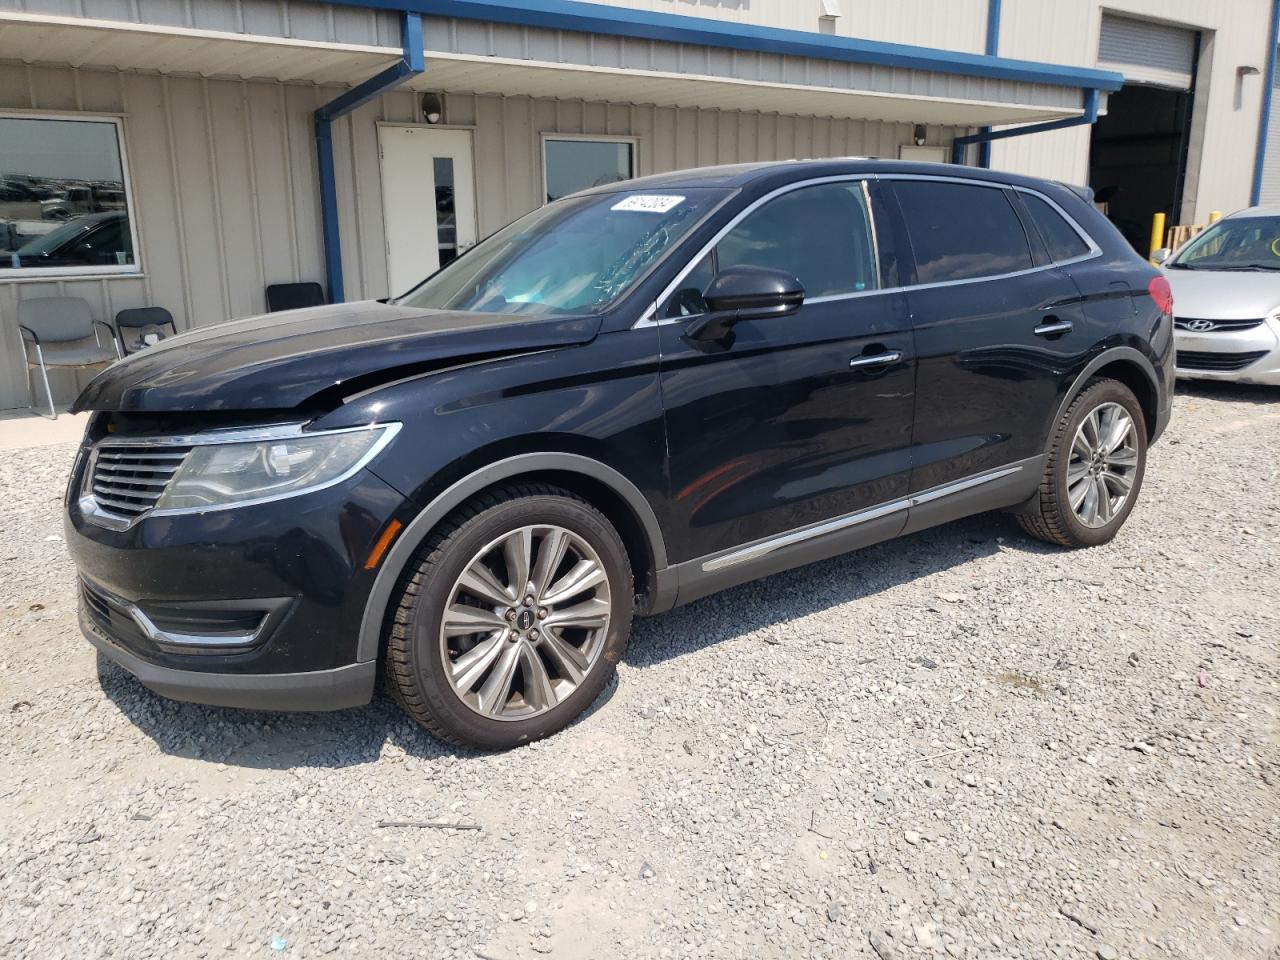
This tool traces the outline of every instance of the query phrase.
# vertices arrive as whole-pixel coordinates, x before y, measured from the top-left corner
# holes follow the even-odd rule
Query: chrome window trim
[[[1023,463],[1017,463],[967,477],[901,498],[825,521],[788,531],[760,541],[731,549],[701,561],[700,565],[703,572],[711,572],[760,558],[779,549],[912,508],[1004,477],[1023,470]]]
[[[658,310],[707,254],[743,219],[760,206],[779,195],[808,186],[839,182],[862,181],[866,193],[868,181],[927,181],[970,185],[999,190],[1011,190],[1031,195],[1044,201],[1063,218],[1089,247],[1089,253],[1065,260],[1052,260],[1048,263],[1012,272],[928,283],[903,285],[804,299],[805,304],[831,302],[878,295],[897,293],[1008,279],[1088,261],[1102,256],[1104,252],[1084,227],[1052,198],[1040,191],[1027,186],[961,177],[919,174],[884,174],[862,173],[815,178],[787,184],[757,199],[741,211],[695,254],[632,327],[632,329],[685,322],[693,317],[658,318]],[[876,254],[876,264],[879,269],[879,229],[867,195],[868,205]]]
[[[126,437],[108,436],[93,444],[81,481],[81,494],[77,503],[85,517],[101,526],[116,530],[127,530],[145,518],[201,514],[264,504],[316,492],[345,482],[365,467],[386,447],[402,428],[401,422],[390,421],[328,430],[306,431],[304,423],[291,423],[262,427],[215,430],[193,435],[142,435]],[[176,508],[150,508],[134,517],[127,517],[102,508],[92,492],[92,483],[99,449],[112,446],[204,446],[292,439],[360,432],[379,429],[383,434],[354,464],[341,474],[322,483],[292,491],[225,504]]]
[[[865,202],[872,233],[873,250],[876,257],[877,274],[879,269],[877,228],[867,189],[867,181],[875,178],[873,174],[861,173],[838,175],[809,179],[786,184],[758,198],[738,213],[723,227],[691,258],[643,315],[632,325],[632,329],[686,321],[695,316],[664,318],[657,317],[658,307],[665,302],[708,253],[716,247],[723,238],[759,207],[781,195],[807,187],[833,183],[862,182]],[[803,303],[816,303],[890,292],[884,288],[806,299]]]

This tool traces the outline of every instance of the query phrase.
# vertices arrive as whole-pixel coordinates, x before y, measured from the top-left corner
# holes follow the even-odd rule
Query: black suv
[[[93,415],[67,492],[67,541],[81,574],[82,630],[101,652],[163,695],[210,704],[271,709],[339,709],[369,702],[379,672],[411,716],[448,741],[500,749],[545,736],[565,726],[597,697],[622,653],[634,613],[660,613],[716,590],[984,510],[1010,509],[1032,535],[1069,547],[1109,541],[1135,505],[1148,446],[1167,425],[1174,372],[1169,287],[1079,191],[1058,184],[966,168],[845,159],[708,168],[613,184],[553,202],[498,232],[402,297],[274,314],[197,330],[125,359],[94,379],[77,403]]]

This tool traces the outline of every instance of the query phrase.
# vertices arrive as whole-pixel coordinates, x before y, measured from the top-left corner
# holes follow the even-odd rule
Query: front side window
[[[1280,269],[1280,217],[1259,217],[1234,218],[1220,221],[1204,231],[1191,241],[1165,265],[1170,269],[1259,271]]]
[[[732,267],[759,266],[782,271],[796,277],[804,288],[806,300],[875,290],[879,285],[872,228],[862,181],[819,184],[794,190],[768,201],[733,227],[683,281],[661,310],[663,317],[691,316],[707,311],[702,295],[717,274]]]
[[[635,143],[629,140],[555,138],[547,137],[544,141],[544,165],[547,202],[552,202],[579,191],[632,179],[635,175],[634,153]]]
[[[76,119],[0,116],[0,278],[51,273],[75,274],[136,271],[137,263],[128,203],[119,123],[108,119]]]
[[[914,251],[918,283],[923,284],[996,276],[1031,268],[1033,264],[1029,242],[1021,222],[1004,189],[958,183],[902,180],[894,184]]]
[[[730,195],[728,190],[697,188],[656,192],[627,191],[569,198],[539,209],[516,221],[451,263],[396,302],[418,308],[533,315],[596,313],[630,290],[674,245]]]

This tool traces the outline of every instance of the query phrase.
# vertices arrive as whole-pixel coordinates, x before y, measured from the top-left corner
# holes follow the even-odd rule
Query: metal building
[[[16,319],[20,300],[55,295],[83,297],[102,320],[129,306],[163,305],[182,329],[262,312],[268,283],[316,280],[334,300],[394,295],[509,220],[561,194],[600,182],[689,166],[744,160],[851,155],[926,158],[991,166],[1096,186],[1120,223],[1164,209],[1175,222],[1193,222],[1264,195],[1280,201],[1280,124],[1268,115],[1275,80],[1276,0],[1068,0],[1001,4],[1000,0],[604,0],[339,0],[0,0],[0,410],[29,404],[28,373]],[[61,374],[53,387],[65,402],[91,373]]]

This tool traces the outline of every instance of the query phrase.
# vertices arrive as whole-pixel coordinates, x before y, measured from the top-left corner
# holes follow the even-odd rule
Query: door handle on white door
[[[896,363],[902,359],[902,354],[897,350],[868,356],[861,356],[851,359],[849,365],[853,369],[863,369],[873,367],[884,366]]]

